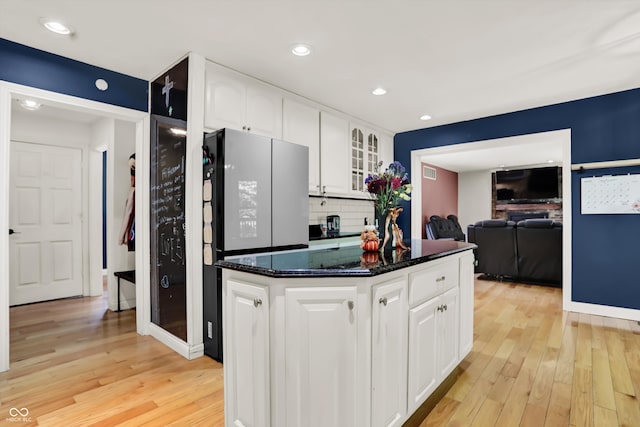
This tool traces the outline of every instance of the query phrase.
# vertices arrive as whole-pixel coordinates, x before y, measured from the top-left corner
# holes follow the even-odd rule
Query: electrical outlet
[[[213,325],[211,321],[208,321],[207,324],[207,335],[209,339],[212,339],[213,337]]]

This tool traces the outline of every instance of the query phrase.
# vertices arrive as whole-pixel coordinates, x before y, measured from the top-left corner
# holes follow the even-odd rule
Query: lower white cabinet
[[[431,299],[409,310],[408,378],[408,412],[411,413],[419,407],[437,387],[447,375],[451,373],[459,361],[459,302],[459,287],[454,287],[440,296]]]
[[[461,358],[472,350],[473,342],[474,316],[474,257],[472,252],[467,252],[462,255],[459,262],[460,272],[459,276],[460,280],[459,286],[460,290],[460,350]]]
[[[441,296],[439,310],[436,307],[437,315],[437,325],[439,336],[435,345],[439,350],[437,362],[439,370],[439,379],[442,380],[453,371],[459,360],[459,327],[460,323],[459,316],[459,288],[455,287]]]
[[[286,426],[324,427],[329,426],[356,426],[356,374],[358,361],[357,356],[357,326],[358,312],[356,287],[319,287],[285,289],[285,342],[286,378],[285,384],[286,406]]]
[[[226,284],[225,309],[224,318],[225,322],[224,371],[225,390],[232,390],[231,395],[224,395],[226,425],[241,426],[270,426],[270,407],[269,390],[270,386],[269,305],[268,288],[256,285],[229,280]]]
[[[223,270],[224,331],[225,426],[277,426],[334,427],[401,426],[432,393],[468,353],[473,345],[473,257],[469,251],[374,277],[327,277],[275,278],[227,269]]]
[[[371,404],[372,414],[371,418],[372,426],[400,426],[404,420],[407,409],[407,282],[404,277],[393,281],[375,286],[372,295],[372,362],[371,379],[372,393]]]

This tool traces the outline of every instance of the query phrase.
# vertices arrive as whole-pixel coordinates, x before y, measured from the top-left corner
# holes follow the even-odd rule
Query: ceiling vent
[[[436,180],[436,169],[428,166],[423,165],[423,178],[432,180]]]

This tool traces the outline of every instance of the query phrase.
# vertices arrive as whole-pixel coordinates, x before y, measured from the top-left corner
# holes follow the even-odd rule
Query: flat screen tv
[[[559,178],[561,173],[561,167],[549,167],[512,170],[496,171],[496,199],[498,203],[539,203],[561,198],[561,183]]]

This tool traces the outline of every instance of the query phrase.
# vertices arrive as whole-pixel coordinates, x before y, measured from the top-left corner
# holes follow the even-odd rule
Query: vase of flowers
[[[403,234],[397,224],[397,218],[403,209],[399,206],[402,200],[409,201],[412,186],[409,182],[408,175],[405,168],[401,163],[396,161],[390,164],[384,172],[380,173],[369,174],[365,180],[367,190],[372,197],[376,211],[376,216],[378,223],[379,236],[382,241],[380,246],[383,250],[390,242],[395,247],[405,249],[407,248],[403,241]]]

